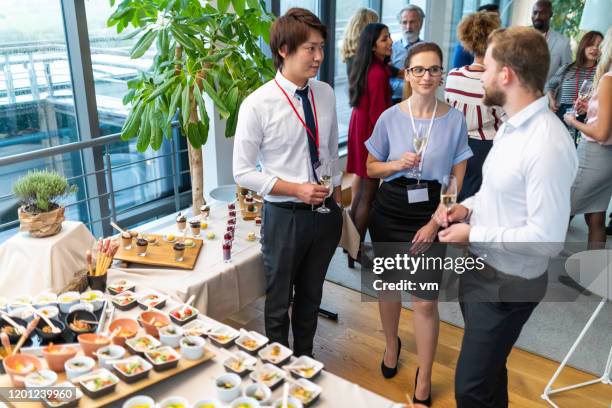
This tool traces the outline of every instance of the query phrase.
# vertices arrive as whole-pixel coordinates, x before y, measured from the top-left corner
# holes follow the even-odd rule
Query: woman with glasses
[[[486,106],[483,102],[484,90],[481,80],[484,70],[483,62],[489,34],[501,26],[501,22],[498,14],[491,12],[479,12],[467,16],[459,23],[457,30],[458,38],[464,48],[474,56],[473,64],[451,70],[448,74],[445,84],[445,98],[447,103],[465,114],[468,133],[468,143],[474,154],[468,161],[462,188],[458,201],[474,195],[480,188],[482,181],[482,166],[493,144],[493,139],[505,116],[501,107]]]
[[[443,53],[437,44],[426,42],[414,45],[407,54],[405,79],[411,89],[411,97],[383,112],[366,144],[368,150],[367,171],[369,177],[383,179],[370,212],[369,225],[376,256],[391,257],[408,255],[415,258],[444,257],[444,250],[438,246],[431,246],[436,239],[439,226],[432,218],[439,204],[442,179],[450,174],[454,175],[460,191],[468,157],[473,156],[468,144],[466,124],[462,113],[436,98],[436,91],[442,82]],[[411,293],[418,366],[415,382],[414,402],[426,406],[431,405],[431,376],[439,329],[439,317],[437,303],[438,292],[435,287],[430,290],[418,289],[420,283],[440,283],[442,271],[434,267],[426,270],[419,268],[410,271],[382,270],[382,280],[387,281],[409,280],[417,285],[407,291]],[[381,368],[384,378],[390,378],[396,375],[401,344],[398,333],[401,304],[401,291],[383,291],[379,292],[379,307],[386,345]]]
[[[349,78],[349,95],[352,108],[348,134],[348,154],[346,172],[354,174],[352,186],[351,216],[360,235],[361,242],[365,237],[369,212],[379,184],[379,179],[368,177],[366,169],[367,152],[364,143],[371,135],[374,127],[381,113],[391,105],[391,89],[389,83],[390,70],[387,63],[392,51],[392,40],[386,25],[373,23],[368,25],[363,29]],[[349,267],[353,267],[353,261],[349,255]]]

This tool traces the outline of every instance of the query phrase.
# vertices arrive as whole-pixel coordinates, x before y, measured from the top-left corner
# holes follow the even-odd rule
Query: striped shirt
[[[591,68],[577,68],[573,65],[564,76],[561,86],[561,96],[560,103],[565,104],[573,104],[577,97],[577,91],[576,86],[578,81],[578,90],[584,80],[588,80],[592,82],[595,74],[595,69]]]
[[[472,69],[468,66],[452,69],[448,74],[446,81],[445,96],[446,102],[463,113],[466,119],[468,134],[469,138],[481,140],[493,140],[497,131],[503,122],[502,116],[505,116],[501,107],[489,107],[484,105],[482,99],[484,95],[484,90],[480,79],[483,72]]]

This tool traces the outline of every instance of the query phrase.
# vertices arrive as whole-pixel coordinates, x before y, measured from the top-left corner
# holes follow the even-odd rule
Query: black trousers
[[[285,203],[279,204],[266,202],[264,206],[262,225],[262,249],[266,280],[265,323],[266,334],[270,340],[289,346],[288,336],[290,323],[288,312],[291,298],[293,293],[293,303],[291,320],[294,342],[294,355],[312,355],[313,341],[317,326],[318,313],[321,301],[324,281],[328,266],[339,242],[342,230],[342,215],[340,209],[333,200],[329,199],[325,202],[331,213],[323,214],[311,210],[310,205]]]
[[[455,397],[458,408],[503,408],[508,406],[507,375],[506,360],[521,331],[533,311],[545,294],[548,274],[529,280],[505,275],[488,266],[483,272],[469,271],[461,276],[459,290],[461,311],[465,322],[465,329],[460,353],[457,364],[455,380]]]

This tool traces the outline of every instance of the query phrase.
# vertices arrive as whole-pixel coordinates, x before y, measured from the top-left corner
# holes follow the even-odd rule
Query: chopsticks
[[[17,344],[13,350],[12,355],[16,355],[34,329],[38,324],[40,320],[40,316],[36,315],[36,316],[28,325],[25,331],[20,338]]]

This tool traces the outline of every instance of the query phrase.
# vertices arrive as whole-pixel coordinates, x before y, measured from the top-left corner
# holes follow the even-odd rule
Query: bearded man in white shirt
[[[339,242],[342,228],[342,214],[339,206],[341,177],[338,161],[338,132],[335,97],[332,88],[327,84],[314,79],[323,60],[326,28],[314,14],[302,8],[292,8],[274,22],[270,35],[270,46],[277,72],[275,78],[263,85],[245,99],[240,108],[234,146],[233,171],[235,180],[240,186],[248,188],[263,196],[265,201],[262,220],[262,249],[266,280],[265,322],[266,334],[270,340],[289,346],[289,305],[293,296],[291,324],[294,339],[293,348],[296,355],[312,355],[319,308],[322,296],[323,284],[329,263]],[[318,185],[331,178],[330,187]],[[261,171],[256,168],[259,162]]]
[[[577,155],[570,136],[564,126],[548,108],[543,91],[547,76],[550,57],[545,38],[532,28],[515,27],[491,33],[484,61],[486,69],[481,80],[485,88],[484,104],[503,106],[509,118],[497,132],[493,146],[483,166],[483,182],[479,192],[447,211],[441,206],[435,214],[436,221],[446,229],[439,232],[439,241],[450,243],[470,243],[470,252],[485,259],[485,270],[465,271],[460,280],[460,304],[465,323],[465,330],[455,378],[455,398],[459,408],[508,407],[506,360],[524,325],[546,292],[548,260],[560,252],[568,227],[570,208],[570,189],[577,171]]]

